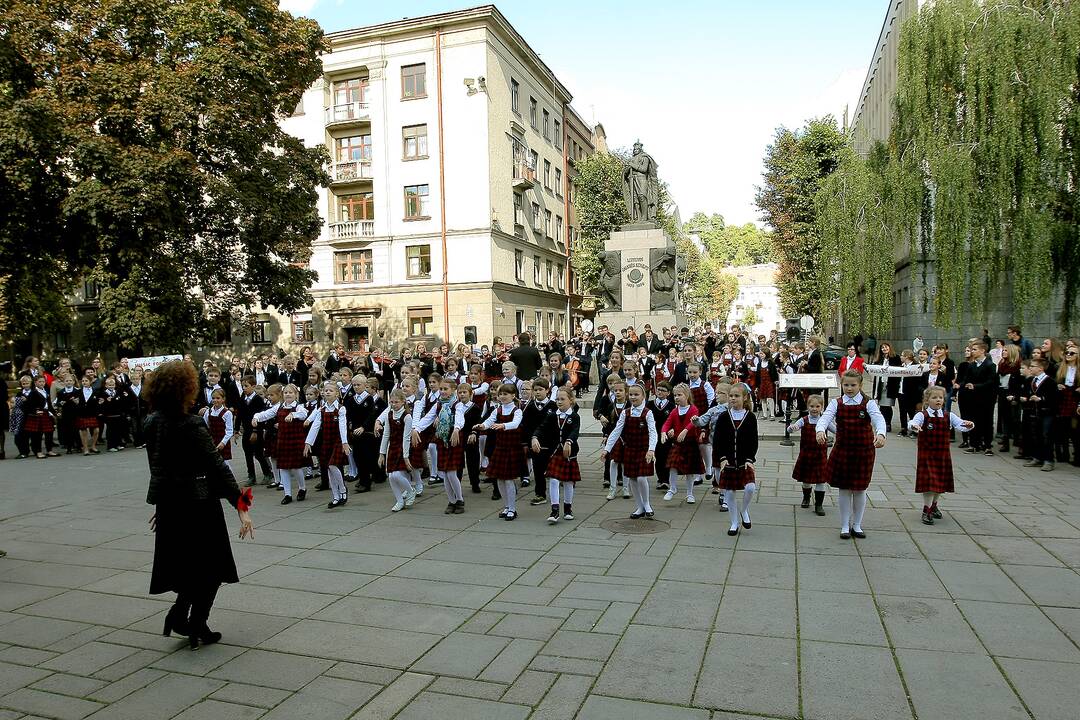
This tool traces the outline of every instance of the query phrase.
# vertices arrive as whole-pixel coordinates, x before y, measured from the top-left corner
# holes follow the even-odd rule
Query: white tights
[[[487,468],[489,460],[486,455],[485,452],[487,436],[481,433],[478,438],[478,447],[480,459],[480,468],[483,469]]]
[[[669,488],[672,493],[678,493],[677,482],[680,476],[675,469],[669,469]],[[694,475],[681,476],[686,478],[686,494],[689,496],[693,495],[693,491],[694,483],[700,475]]]
[[[428,454],[430,465],[430,478],[441,477],[444,475],[437,472],[438,464],[438,445],[433,442],[428,444]]]
[[[412,483],[418,494],[423,491],[422,468],[414,468],[411,472]]]
[[[278,468],[278,478],[284,490],[284,495],[293,496],[293,481],[296,482],[297,489],[306,491],[304,472],[303,468],[282,469]]]
[[[649,498],[650,487],[649,486],[650,476],[630,478],[630,485],[636,504],[636,513],[649,512],[653,512]]]
[[[562,490],[562,502],[568,505],[572,504],[575,484],[571,482],[562,482],[553,478],[549,478],[547,488],[548,496],[550,504],[558,506],[560,502],[560,485]]]
[[[613,487],[618,484],[618,479],[621,468],[621,464],[614,462],[610,462],[608,469],[608,479],[611,486]],[[622,483],[624,487],[629,486],[629,478],[624,476]]]
[[[750,518],[748,510],[756,489],[756,483],[747,483],[743,491],[743,495],[741,505],[735,501],[736,490],[724,489],[725,502],[727,505],[731,523],[730,529],[734,530],[738,528],[741,520],[748,523],[750,522]]]
[[[332,495],[332,499],[337,500],[346,498],[346,488],[340,467],[335,465],[330,465],[327,469],[330,488]]]
[[[924,506],[929,508],[936,504],[940,494],[933,492],[924,492],[923,495],[924,502]]]
[[[713,456],[711,443],[704,443],[699,445],[699,449],[705,468],[705,472],[706,476],[711,476],[713,472],[712,456]]]
[[[400,470],[388,473],[388,481],[392,491],[397,501],[402,501],[408,493],[412,491],[412,486],[409,472]]]
[[[516,513],[516,501],[517,487],[516,480],[497,480],[497,485],[505,503],[505,507],[508,511],[512,511]]]
[[[862,521],[867,502],[866,491],[853,491],[840,489],[838,501],[842,525],[841,532],[846,533],[853,529],[862,533]]]
[[[808,489],[812,488],[816,491],[826,491],[826,484],[824,483],[810,484],[812,483],[802,483],[802,489]]]
[[[458,502],[463,500],[459,471],[449,471],[444,474],[444,486],[449,502],[452,503]]]

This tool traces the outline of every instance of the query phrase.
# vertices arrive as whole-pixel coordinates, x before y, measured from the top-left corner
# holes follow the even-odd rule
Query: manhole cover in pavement
[[[670,528],[670,524],[666,522],[653,519],[644,519],[636,520],[627,518],[625,519],[611,519],[604,521],[600,524],[602,528],[611,532],[625,534],[653,534],[663,532]]]

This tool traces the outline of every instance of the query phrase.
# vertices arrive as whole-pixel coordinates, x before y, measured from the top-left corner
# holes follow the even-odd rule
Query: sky
[[[572,93],[572,105],[586,121],[603,124],[611,148],[629,147],[638,139],[657,162],[661,179],[667,181],[684,221],[697,211],[722,214],[728,224],[760,223],[760,214],[754,204],[755,185],[760,184],[763,156],[778,127],[799,128],[810,118],[832,113],[840,123],[845,106],[855,107],[888,5],[888,0],[673,0],[658,2],[598,0],[506,0],[494,3]],[[315,19],[328,32],[475,6],[478,0],[280,0],[283,9]]]

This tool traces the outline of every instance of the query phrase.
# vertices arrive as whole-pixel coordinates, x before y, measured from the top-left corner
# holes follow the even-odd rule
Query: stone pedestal
[[[658,335],[661,327],[685,324],[685,316],[678,293],[677,268],[674,243],[664,230],[650,222],[624,226],[611,234],[605,245],[605,253],[602,259],[605,269],[600,282],[607,287],[607,292],[601,290],[601,299],[606,307],[597,313],[597,325],[606,325],[617,335],[620,329],[632,326],[640,333],[646,323],[651,324]]]

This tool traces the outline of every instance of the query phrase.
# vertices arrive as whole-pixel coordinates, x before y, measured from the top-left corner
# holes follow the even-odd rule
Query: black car
[[[847,350],[836,345],[828,345],[821,349],[824,359],[824,365],[826,370],[831,371],[837,370],[843,357],[847,354]]]

